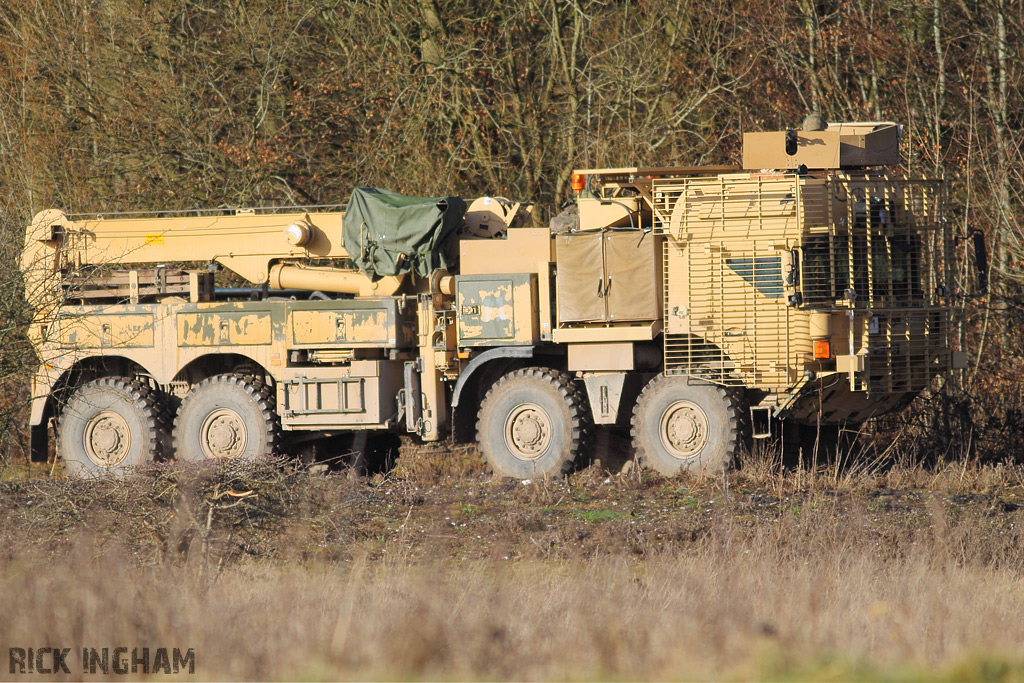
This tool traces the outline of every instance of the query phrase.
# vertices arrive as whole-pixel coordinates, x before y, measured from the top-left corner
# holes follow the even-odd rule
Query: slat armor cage
[[[665,371],[690,372],[725,385],[743,385],[770,391],[786,391],[798,383],[812,354],[811,314],[832,313],[832,355],[857,357],[857,372],[849,372],[850,390],[888,394],[920,391],[946,365],[949,346],[947,319],[953,245],[946,207],[946,186],[941,180],[901,178],[883,171],[857,172],[839,171],[819,174],[743,173],[653,180],[654,231],[664,235]]]

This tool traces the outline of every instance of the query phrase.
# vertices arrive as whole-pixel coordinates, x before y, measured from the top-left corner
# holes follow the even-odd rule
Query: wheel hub
[[[244,451],[247,443],[247,431],[243,420],[235,411],[225,408],[221,408],[214,411],[207,416],[202,425],[200,435],[200,442],[205,455],[210,458],[230,458],[238,456]]]
[[[682,400],[672,403],[664,413],[661,420],[659,432],[664,446],[669,453],[680,458],[691,458],[697,456],[708,443],[709,433],[709,424],[707,416],[700,406],[690,401]]]
[[[506,445],[516,458],[531,460],[535,460],[544,454],[549,446],[552,429],[550,419],[545,411],[536,404],[528,403],[519,406],[511,412],[506,420],[504,432]]]
[[[84,435],[84,444],[86,455],[96,464],[102,467],[112,467],[118,465],[126,458],[131,447],[131,435],[129,426],[122,416],[112,411],[103,411],[94,416],[87,424]]]

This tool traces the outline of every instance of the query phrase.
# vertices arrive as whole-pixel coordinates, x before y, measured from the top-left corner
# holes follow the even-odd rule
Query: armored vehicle
[[[949,345],[952,247],[943,181],[898,175],[900,127],[892,123],[819,124],[808,129],[746,134],[741,167],[642,167],[575,170],[576,210],[537,228],[532,206],[499,198],[417,198],[376,190],[356,190],[347,206],[197,211],[123,216],[72,216],[53,209],[37,215],[28,229],[22,270],[36,315],[30,334],[41,362],[32,384],[32,451],[45,459],[51,434],[71,474],[118,472],[154,459],[251,459],[282,453],[365,452],[379,434],[407,433],[423,440],[477,441],[483,458],[498,475],[523,478],[560,475],[587,458],[596,425],[629,427],[638,459],[662,474],[723,471],[751,438],[768,436],[782,425],[849,426],[901,407],[962,358]]]

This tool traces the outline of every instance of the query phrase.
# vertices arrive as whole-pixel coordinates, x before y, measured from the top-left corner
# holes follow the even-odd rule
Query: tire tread
[[[721,465],[723,470],[735,465],[731,460],[735,458],[744,434],[749,431],[749,419],[745,418],[743,407],[745,403],[739,390],[712,383],[706,382],[707,386],[712,386],[731,417],[727,426],[725,450],[730,454],[728,460]],[[660,374],[645,385],[634,405],[630,433],[635,457],[641,466],[648,469],[657,469],[653,466],[651,457],[644,445],[644,441],[639,429],[642,411],[646,402],[655,391],[666,382],[673,380],[677,377]],[[690,377],[691,381],[704,381],[697,378]],[[685,471],[687,467],[681,467],[680,472]]]
[[[146,383],[138,379],[122,376],[104,376],[82,384],[72,393],[68,401],[58,415],[57,430],[59,435],[69,405],[81,394],[87,395],[93,389],[104,391],[111,389],[122,393],[129,397],[142,414],[146,429],[145,435],[146,451],[152,460],[161,460],[167,456],[167,435],[169,424],[167,416],[166,405],[159,392],[155,391]],[[123,466],[110,467],[111,472],[122,470]]]
[[[263,427],[270,455],[278,455],[281,447],[281,435],[280,424],[276,409],[276,403],[272,388],[259,378],[248,374],[231,373],[210,376],[195,385],[189,393],[181,402],[173,422],[173,451],[177,456],[185,447],[180,432],[180,423],[186,405],[193,396],[203,393],[213,386],[221,385],[241,388],[259,409],[263,417]]]
[[[491,386],[481,403],[476,426],[478,443],[483,443],[482,435],[484,428],[482,416],[485,407],[503,387],[527,378],[544,382],[552,386],[565,402],[569,410],[570,430],[570,451],[572,456],[563,461],[554,476],[563,476],[572,472],[580,463],[585,453],[589,450],[593,437],[593,429],[590,423],[587,399],[584,391],[570,374],[556,369],[544,367],[526,367],[506,374]],[[488,457],[485,449],[481,448],[480,452],[489,473],[500,474]]]

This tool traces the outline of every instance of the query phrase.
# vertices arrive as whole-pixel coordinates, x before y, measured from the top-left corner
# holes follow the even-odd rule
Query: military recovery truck
[[[406,433],[425,441],[477,441],[485,462],[499,475],[524,478],[561,475],[588,456],[595,425],[628,426],[639,461],[663,474],[721,471],[732,463],[748,438],[769,436],[781,425],[852,425],[902,407],[962,357],[949,346],[952,246],[943,182],[896,175],[901,127],[888,123],[845,123],[745,135],[742,167],[603,168],[574,171],[576,210],[535,228],[530,206],[501,199],[413,198],[377,190],[357,190],[346,207],[220,210],[121,216],[71,216],[53,209],[37,215],[28,229],[22,270],[36,315],[30,334],[41,362],[32,384],[32,452],[45,459],[51,435],[71,474],[116,473],[155,459],[252,459],[280,453],[307,453],[340,438],[356,453],[380,433]]]

